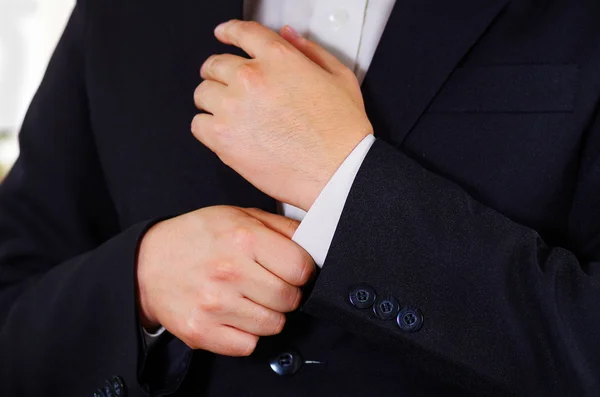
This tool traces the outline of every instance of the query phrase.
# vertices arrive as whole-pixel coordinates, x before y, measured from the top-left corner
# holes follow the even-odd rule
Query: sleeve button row
[[[410,307],[402,308],[397,299],[390,295],[386,295],[378,297],[373,287],[364,283],[353,286],[350,290],[349,297],[349,302],[355,307],[359,309],[366,309],[371,308],[376,317],[382,320],[391,320],[395,319],[398,326],[402,331],[409,332],[418,332],[422,327],[424,320],[422,313],[418,308]]]

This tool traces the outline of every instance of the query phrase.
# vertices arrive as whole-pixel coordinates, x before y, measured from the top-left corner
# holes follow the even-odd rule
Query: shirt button
[[[371,307],[375,301],[376,297],[375,290],[370,285],[366,284],[359,284],[352,287],[350,291],[349,298],[350,303],[357,308],[361,309],[365,309]]]
[[[280,354],[270,360],[269,363],[272,370],[277,374],[281,376],[288,376],[293,375],[298,372],[304,361],[300,354],[295,351],[287,351]]]
[[[329,17],[329,20],[334,30],[338,30],[340,29],[348,23],[350,16],[347,10],[346,10],[342,8],[338,8],[331,13]]]
[[[390,320],[395,318],[400,310],[400,306],[397,300],[392,296],[388,295],[388,296],[379,297],[375,302],[373,306],[373,311],[377,317],[383,320]]]
[[[413,308],[407,308],[400,311],[397,317],[397,323],[400,328],[404,331],[409,332],[416,332],[422,327],[423,323],[423,316],[419,309]]]

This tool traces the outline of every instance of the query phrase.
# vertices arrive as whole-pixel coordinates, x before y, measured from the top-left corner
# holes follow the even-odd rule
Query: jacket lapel
[[[509,0],[398,0],[395,6],[362,87],[366,108],[377,135],[400,145],[418,120],[450,74],[490,25]],[[204,60],[214,53],[236,52],[235,48],[221,44],[213,37],[213,29],[218,23],[234,18],[243,19],[244,0],[231,0],[210,2],[198,0],[176,0],[166,8],[172,15],[168,20],[172,40],[171,45],[175,61],[173,65],[175,92],[187,91],[191,94],[199,82],[199,69]],[[192,101],[187,99],[180,109],[186,120],[191,120],[196,111]],[[274,210],[274,201],[249,187],[248,192],[251,196],[259,194],[263,206]]]
[[[504,7],[508,0],[401,0],[397,1],[362,87],[366,107],[377,136],[401,145],[408,134],[450,74],[489,26]]]
[[[172,114],[176,130],[185,131],[190,138],[189,123],[198,111],[194,105],[193,92],[201,80],[199,73],[201,65],[210,55],[222,53],[233,53],[242,54],[241,50],[219,43],[212,32],[219,23],[232,19],[243,19],[244,0],[207,1],[203,0],[175,0],[163,8],[168,15],[166,19],[170,42],[169,52],[172,58],[170,76],[157,76],[157,78],[165,78],[170,82],[172,95],[166,106]],[[257,207],[272,212],[276,212],[276,201],[258,190],[219,160],[203,146],[193,140],[194,145],[182,147],[182,156],[189,156],[196,169],[187,172],[212,172],[218,174],[219,185],[210,187],[214,192],[202,193],[224,198],[222,204]],[[206,167],[207,162],[198,159],[210,157],[214,166]]]
[[[207,1],[201,0],[174,0],[166,9],[173,15],[168,18],[171,37],[171,47],[175,61],[175,72],[186,86],[195,87],[200,81],[199,71],[202,64],[210,55],[222,53],[231,53],[236,51],[235,47],[222,44],[214,37],[214,29],[218,24],[231,19],[243,19],[244,0]]]

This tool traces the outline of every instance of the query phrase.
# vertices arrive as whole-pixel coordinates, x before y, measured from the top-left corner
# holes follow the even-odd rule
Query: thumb
[[[291,239],[299,226],[300,222],[296,220],[267,212],[254,208],[239,208],[244,212],[263,223],[266,227],[290,239]]]
[[[287,25],[281,29],[280,36],[290,43],[308,58],[324,69],[333,74],[338,75],[348,68],[335,57],[335,56],[314,42],[303,37],[295,30],[291,26]]]

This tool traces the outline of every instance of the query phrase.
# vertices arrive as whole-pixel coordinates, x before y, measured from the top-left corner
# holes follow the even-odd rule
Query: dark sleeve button
[[[413,308],[407,308],[400,311],[397,317],[397,323],[400,328],[404,331],[409,332],[414,332],[419,331],[423,324],[423,316],[419,309]]]
[[[102,390],[105,396],[108,397],[118,397],[117,395],[112,388],[112,387],[111,383],[107,380],[106,379],[104,388]]]
[[[390,320],[396,318],[396,317],[400,310],[400,306],[397,300],[392,296],[388,295],[386,296],[378,297],[375,302],[373,306],[373,311],[377,317],[383,320]]]
[[[116,395],[122,397],[126,397],[126,390],[125,385],[122,378],[118,376],[113,376],[111,380],[112,387]]]
[[[374,288],[367,284],[357,284],[351,288],[349,295],[349,300],[352,305],[360,309],[368,308],[372,306],[376,299],[376,294]]]
[[[281,376],[288,376],[293,375],[298,372],[304,361],[300,354],[295,351],[288,351],[279,354],[275,357],[271,359],[269,363],[272,370],[277,374]]]

